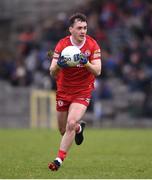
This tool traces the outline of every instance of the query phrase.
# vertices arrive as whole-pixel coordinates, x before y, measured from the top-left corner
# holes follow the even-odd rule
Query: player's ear
[[[69,30],[69,32],[72,33],[72,27],[70,25]]]

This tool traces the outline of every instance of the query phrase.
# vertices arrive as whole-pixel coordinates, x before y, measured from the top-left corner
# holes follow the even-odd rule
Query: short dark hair
[[[81,13],[77,13],[73,14],[71,17],[70,15],[69,22],[69,27],[72,26],[74,25],[72,24],[74,24],[76,19],[79,21],[83,22],[87,22],[87,18],[85,14]]]

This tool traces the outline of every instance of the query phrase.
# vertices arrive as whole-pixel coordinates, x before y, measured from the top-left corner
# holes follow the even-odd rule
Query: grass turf
[[[81,146],[77,146],[74,144],[69,153],[67,158],[58,172],[51,172],[47,167],[48,162],[53,160],[56,155],[60,141],[60,136],[58,131],[53,131],[49,129],[9,129],[3,130],[2,128],[0,131],[0,179],[8,178],[23,179],[33,178],[46,179],[56,179],[77,178],[81,179],[86,178],[90,179],[95,178],[106,179],[111,178],[115,179],[132,178],[144,179],[148,178],[152,178],[152,131],[149,129],[100,129],[96,130],[92,129],[86,129],[85,134],[85,142]]]

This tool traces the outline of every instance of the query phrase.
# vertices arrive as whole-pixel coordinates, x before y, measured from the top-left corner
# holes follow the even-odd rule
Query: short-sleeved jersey
[[[75,67],[69,67],[61,69],[58,74],[56,78],[57,86],[57,91],[68,92],[69,94],[78,93],[82,91],[92,90],[94,87],[94,83],[95,77],[92,73],[88,71],[86,67],[85,67],[81,64],[79,64]],[[86,55],[89,61],[90,62],[96,60],[101,60],[101,51],[99,46],[95,40],[89,36],[87,35],[85,40],[83,44],[79,47],[78,47],[81,51],[82,53]],[[65,47],[73,45],[75,45],[73,44],[71,36],[66,36],[66,37],[60,40],[57,45],[54,52],[53,59],[56,60],[57,60],[60,54]]]

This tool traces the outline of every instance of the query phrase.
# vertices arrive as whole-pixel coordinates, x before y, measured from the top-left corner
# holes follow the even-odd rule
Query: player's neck
[[[80,50],[81,46],[82,48],[85,43],[86,39],[85,37],[84,40],[81,42],[76,41],[72,36],[70,36],[70,40],[72,44],[72,45],[77,46]]]

